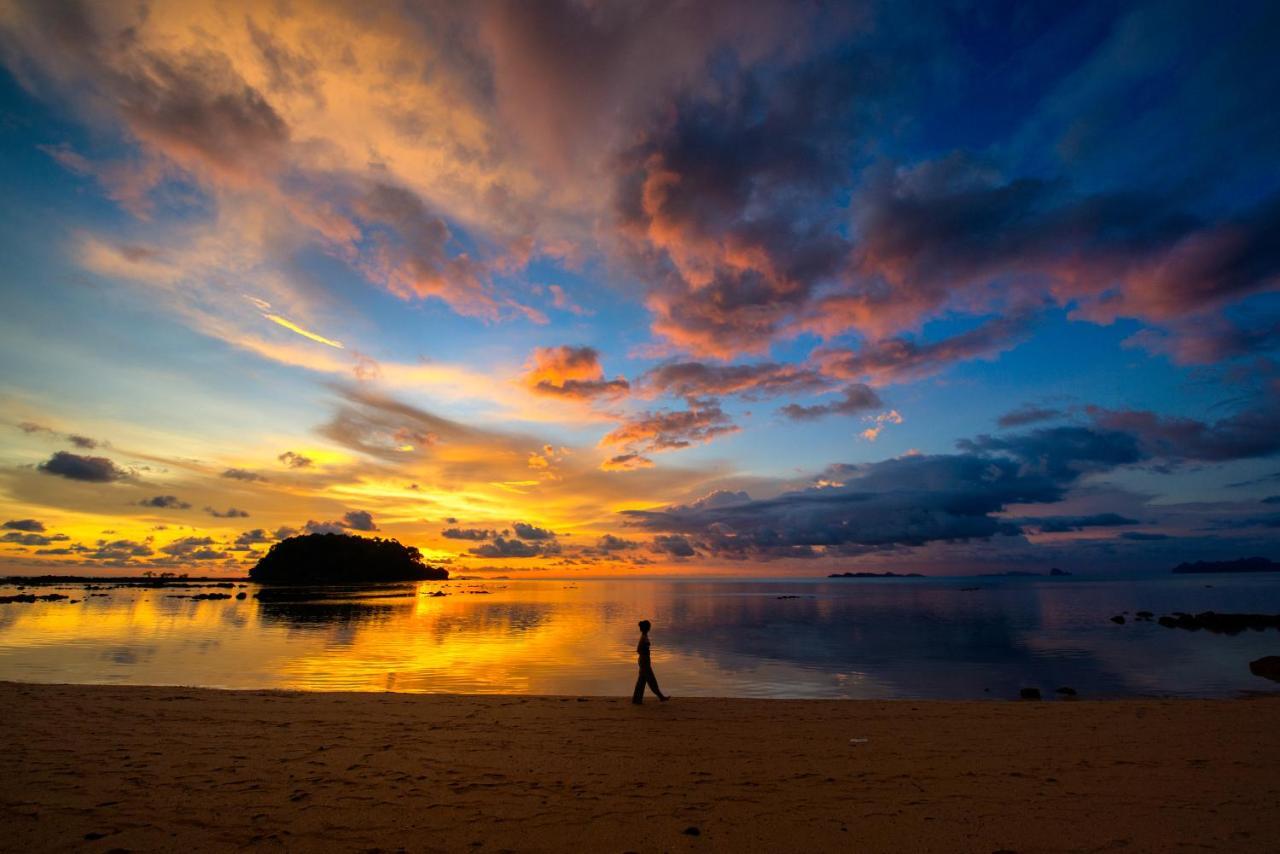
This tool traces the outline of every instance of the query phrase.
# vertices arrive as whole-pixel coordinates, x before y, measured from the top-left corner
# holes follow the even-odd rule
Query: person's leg
[[[646,681],[644,668],[639,673],[633,694],[632,703],[639,704],[643,702],[643,693]]]
[[[656,676],[651,668],[645,670],[645,681],[652,692],[661,699],[665,699],[659,687]]]

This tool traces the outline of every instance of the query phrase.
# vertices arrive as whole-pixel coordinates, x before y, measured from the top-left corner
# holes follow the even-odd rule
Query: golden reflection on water
[[[245,586],[246,600],[195,601],[185,598],[208,589],[111,589],[96,598],[77,584],[57,591],[83,601],[0,605],[0,679],[54,682],[205,685],[214,687],[428,692],[626,695],[634,682],[636,621],[652,619],[655,669],[665,690],[678,696],[1005,697],[1021,685],[1069,685],[1101,695],[1168,693],[1217,694],[1271,687],[1257,684],[1241,663],[1266,653],[1276,636],[1198,637],[1141,624],[1118,631],[1105,618],[1124,607],[1178,608],[1193,598],[1220,611],[1268,601],[1280,611],[1280,583],[1241,583],[1203,592],[1198,584],[986,583],[977,593],[946,581],[886,584],[832,583],[684,582],[649,580],[452,582],[301,592]]]

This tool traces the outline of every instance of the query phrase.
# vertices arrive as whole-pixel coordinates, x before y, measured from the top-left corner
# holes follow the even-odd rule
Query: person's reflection
[[[642,704],[645,685],[663,702],[670,699],[669,695],[664,695],[660,689],[651,665],[650,644],[648,633],[651,627],[650,621],[644,619],[638,623],[641,633],[637,648],[639,672],[632,699],[633,704]]]

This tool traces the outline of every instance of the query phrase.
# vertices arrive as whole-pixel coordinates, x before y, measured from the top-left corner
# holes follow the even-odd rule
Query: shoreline
[[[201,688],[45,684],[0,682],[6,749],[0,752],[0,801],[12,818],[4,849],[205,850],[252,845],[269,849],[560,850],[625,851],[760,850],[1065,851],[1120,847],[1136,850],[1198,846],[1230,851],[1273,850],[1279,835],[1280,698],[1079,700],[1058,702],[678,698],[634,708],[625,698],[226,690]]]

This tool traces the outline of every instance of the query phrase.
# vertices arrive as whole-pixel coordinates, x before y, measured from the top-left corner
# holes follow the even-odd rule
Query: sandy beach
[[[1008,851],[1187,850],[1275,851],[1280,844],[1280,697],[1241,700],[960,702],[680,699],[634,707],[622,698],[239,692],[182,688],[1,684],[5,748],[0,754],[0,801],[7,817],[4,850],[216,850],[253,846],[267,850],[775,851],[782,850]]]

